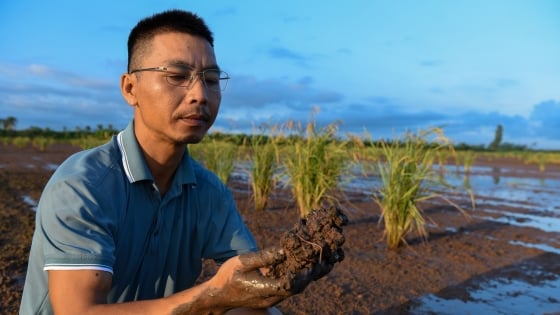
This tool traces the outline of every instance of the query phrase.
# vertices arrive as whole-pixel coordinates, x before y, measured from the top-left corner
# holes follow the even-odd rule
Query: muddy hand
[[[272,292],[285,298],[292,295],[300,293],[306,288],[308,284],[323,277],[333,269],[335,263],[325,261],[317,263],[314,263],[311,268],[307,268],[299,271],[293,278],[275,279],[268,277],[263,277],[261,272],[248,274],[242,279],[238,279],[241,281],[247,281],[246,286],[253,289],[264,289],[266,286]],[[248,270],[254,270],[262,267],[275,265],[285,260],[285,256],[283,250],[275,247],[258,252],[238,256]]]
[[[259,269],[274,265],[285,259],[283,252],[277,248],[271,248],[257,252],[244,254],[231,258],[222,265],[215,276],[210,280],[218,290],[214,294],[218,303],[235,307],[263,308],[271,306],[283,300],[292,294],[287,288],[285,280],[279,279],[273,279],[262,274]]]
[[[319,279],[323,277],[329,273],[333,268],[335,263],[330,263],[326,261],[323,261],[319,263],[314,263],[311,268],[307,268],[300,271],[298,273],[290,282],[290,292],[293,294],[298,294],[302,292],[310,283]]]

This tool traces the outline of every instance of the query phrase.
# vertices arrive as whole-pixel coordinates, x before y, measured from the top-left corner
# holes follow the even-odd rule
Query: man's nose
[[[200,98],[206,99],[208,95],[208,91],[205,83],[203,79],[202,73],[197,73],[192,76],[191,81],[187,89],[189,94],[191,94],[195,95]]]

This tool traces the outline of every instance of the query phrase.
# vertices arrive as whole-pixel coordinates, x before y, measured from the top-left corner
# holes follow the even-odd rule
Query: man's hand
[[[212,295],[217,303],[234,307],[266,308],[279,302],[291,295],[287,289],[284,281],[267,277],[261,273],[260,269],[276,264],[283,260],[284,256],[283,252],[276,248],[271,248],[266,250],[240,255],[227,260],[219,269],[216,275],[209,280],[209,288],[208,294]]]
[[[314,264],[312,268],[303,270],[291,278],[271,278],[261,271],[286,259],[282,249],[274,247],[257,252],[244,254],[231,258],[222,265],[215,276],[209,280],[210,289],[206,294],[213,295],[215,303],[237,307],[264,308],[272,306],[292,295],[300,293],[306,288],[308,284],[328,274],[334,266],[324,262],[320,264]]]
[[[302,270],[293,278],[288,280],[290,283],[290,291],[292,295],[301,293],[312,281],[315,281],[323,277],[329,273],[333,269],[334,265],[326,262],[325,260],[320,263],[314,263],[311,268]]]

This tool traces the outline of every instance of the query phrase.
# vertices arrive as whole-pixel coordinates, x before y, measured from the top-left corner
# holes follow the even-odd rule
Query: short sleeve
[[[89,187],[83,181],[73,180],[64,180],[47,185],[38,206],[37,213],[37,233],[42,233],[45,241],[44,243],[45,269],[100,269],[112,272],[114,261],[115,242],[112,236],[113,222],[108,214],[102,210],[105,196],[100,196],[94,187]]]

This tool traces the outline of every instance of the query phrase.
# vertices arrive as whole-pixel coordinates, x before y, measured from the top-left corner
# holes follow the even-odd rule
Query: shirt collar
[[[153,177],[146,163],[143,155],[136,138],[134,131],[134,123],[132,120],[126,128],[117,134],[117,141],[121,154],[123,168],[130,183],[145,180],[153,181]],[[180,184],[196,184],[192,160],[187,149],[184,154],[180,164],[176,172],[173,182]]]

